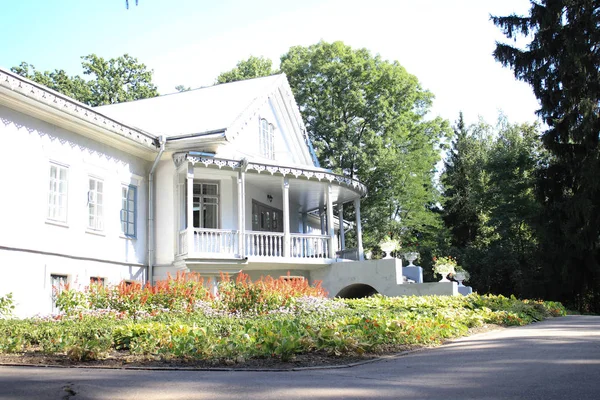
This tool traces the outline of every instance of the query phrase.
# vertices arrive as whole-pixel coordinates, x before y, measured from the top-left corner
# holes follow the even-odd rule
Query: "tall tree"
[[[220,74],[217,78],[217,84],[225,83],[273,75],[279,72],[272,69],[272,60],[259,56],[261,57],[250,56],[247,60],[243,60],[237,63],[236,67],[229,71]]]
[[[444,172],[442,176],[442,182],[444,190],[444,209],[443,218],[446,225],[451,232],[453,246],[465,247],[474,241],[479,232],[483,198],[486,180],[484,167],[488,153],[489,141],[489,126],[482,121],[476,126],[469,128],[465,125],[462,111],[454,129],[454,136],[451,148],[445,162]]]
[[[600,0],[532,0],[529,16],[516,16],[492,17],[493,22],[500,27],[510,40],[523,36],[532,40],[524,47],[498,43],[494,55],[503,65],[512,67],[516,77],[530,84],[541,105],[539,114],[548,127],[541,138],[549,154],[548,162],[540,173],[539,196],[544,205],[546,226],[543,246],[547,255],[547,271],[552,278],[549,293],[564,300],[574,300],[581,309],[600,312],[600,179],[600,150],[599,146],[600,114]]]
[[[373,245],[390,232],[395,236],[412,237],[432,227],[439,226],[439,218],[431,209],[438,199],[433,183],[434,168],[440,156],[438,143],[450,131],[446,122],[438,118],[427,120],[425,116],[430,107],[433,95],[421,87],[416,77],[408,73],[399,63],[382,60],[379,55],[374,56],[366,49],[355,50],[341,42],[329,43],[322,42],[308,47],[293,47],[281,57],[281,70],[286,73],[298,103],[321,165],[351,178],[360,178],[368,187],[369,195],[364,202],[363,214],[366,245]]]
[[[82,57],[82,64],[84,75],[88,75],[91,79],[85,79],[77,75],[70,76],[63,70],[47,71],[43,72],[37,71],[33,65],[23,62],[19,66],[11,68],[12,71],[22,76],[49,87],[90,106],[98,106],[158,96],[157,87],[152,82],[152,70],[148,70],[146,66],[135,58],[126,54],[120,57],[107,60],[94,54]]]
[[[91,92],[91,96],[87,103],[92,106],[96,106],[112,104],[158,96],[158,92],[156,87],[152,82],[153,70],[148,70],[145,64],[141,63],[134,57],[132,57],[127,54],[117,58],[113,58],[106,61],[101,57],[92,54],[81,58],[83,59],[82,65],[85,74],[93,78],[88,82]]]
[[[536,173],[543,158],[537,126],[528,124],[510,124],[502,115],[495,128],[482,121],[467,128],[460,117],[455,130],[455,139],[442,178],[444,189],[444,222],[451,233],[453,248],[450,253],[459,257],[461,264],[472,273],[472,284],[478,291],[506,294],[515,294],[527,297],[538,297],[545,293],[540,288],[541,280],[537,231],[540,212],[534,193]]]
[[[480,272],[477,277],[480,284],[486,291],[508,295],[514,293],[522,296],[537,297],[544,293],[538,289],[540,285],[538,239],[536,230],[540,214],[534,191],[536,173],[542,156],[537,126],[528,124],[509,124],[506,120],[501,118],[485,164],[487,186],[482,194],[484,218],[481,230],[474,244],[477,248],[486,252],[485,257],[479,260]]]

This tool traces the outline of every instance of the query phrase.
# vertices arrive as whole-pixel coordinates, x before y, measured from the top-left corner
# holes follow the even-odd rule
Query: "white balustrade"
[[[246,251],[246,256],[278,257],[283,257],[283,249],[284,237],[283,233],[271,232],[247,231],[245,233],[244,243]]]
[[[188,248],[187,235],[187,230],[181,230],[180,232],[179,230],[178,244],[178,248],[177,255],[182,255],[187,254],[188,251],[187,246]]]
[[[291,253],[291,257],[296,258],[328,258],[328,243],[329,237],[325,235],[290,234]]]
[[[177,256],[196,253],[232,255],[237,255],[238,251],[239,231],[235,230],[211,229],[195,228],[191,231],[185,230],[180,231],[178,235]],[[277,258],[284,257],[284,233],[274,232],[246,231],[243,236],[246,256],[270,257]],[[290,234],[290,257],[295,258],[328,258],[329,250],[329,237],[325,235],[297,234]],[[188,250],[188,239],[190,232],[193,236],[193,248]]]
[[[235,230],[211,229],[197,228],[193,228],[193,252],[198,253],[230,254],[231,255],[237,254],[238,246],[238,240],[239,232]]]

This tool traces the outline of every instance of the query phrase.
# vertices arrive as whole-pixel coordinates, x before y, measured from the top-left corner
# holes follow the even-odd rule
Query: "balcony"
[[[324,265],[346,257],[360,259],[362,255],[362,242],[360,218],[360,198],[367,190],[359,182],[316,167],[308,166],[296,168],[198,156],[179,152],[174,158],[176,166],[175,193],[176,214],[174,219],[175,253],[176,262],[187,268],[201,266],[212,271],[222,270],[227,263],[234,269],[241,264],[248,264],[244,268],[282,267],[282,264],[298,265],[305,264]],[[345,251],[345,229],[356,229],[357,251]],[[347,203],[352,204],[356,222],[345,221],[343,207]]]
[[[180,231],[178,236],[177,251],[176,256],[180,258],[200,258],[215,259],[224,258],[228,259],[235,258],[247,258],[282,259],[286,258],[297,259],[329,259],[330,237],[326,235],[304,234],[290,234],[289,246],[285,246],[285,237],[283,233],[276,232],[248,231],[242,233],[237,230],[193,228]]]

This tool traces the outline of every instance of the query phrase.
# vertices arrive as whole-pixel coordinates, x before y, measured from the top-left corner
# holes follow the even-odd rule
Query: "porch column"
[[[193,190],[194,172],[194,168],[192,164],[188,162],[187,177],[187,237],[187,245],[188,255],[194,253],[194,243],[193,220]]]
[[[335,235],[333,221],[333,190],[332,185],[330,182],[327,187],[326,205],[327,207],[327,234],[329,237],[328,241],[329,253],[329,258],[336,258]]]
[[[354,200],[354,204],[356,219],[356,229],[357,245],[358,255],[360,261],[364,260],[364,252],[362,240],[362,228],[361,224],[360,205],[360,198]]]
[[[238,189],[238,205],[237,203],[238,209],[238,253],[240,257],[245,257],[245,245],[244,241],[245,237],[245,172],[239,170],[238,175],[238,183],[237,181]]]
[[[284,235],[283,244],[283,257],[291,257],[290,244],[290,223],[289,200],[289,181],[287,177],[283,177],[282,186],[283,196],[282,194],[283,202],[283,231]]]
[[[339,227],[340,237],[340,250],[344,250],[345,248],[345,232],[343,214],[343,204],[339,202],[338,207],[338,218],[340,229]]]

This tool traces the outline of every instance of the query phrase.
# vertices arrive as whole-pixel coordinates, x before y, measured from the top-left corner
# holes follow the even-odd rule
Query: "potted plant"
[[[391,252],[395,250],[398,247],[399,243],[397,240],[389,238],[391,237],[387,235],[385,239],[380,242],[379,246],[386,254],[384,258],[384,259],[388,259],[392,258],[391,256]]]
[[[450,256],[445,257],[434,257],[433,259],[434,261],[433,272],[442,276],[441,282],[448,282],[450,281],[446,278],[448,274],[452,273],[454,275],[456,272],[457,263],[455,259]]]

